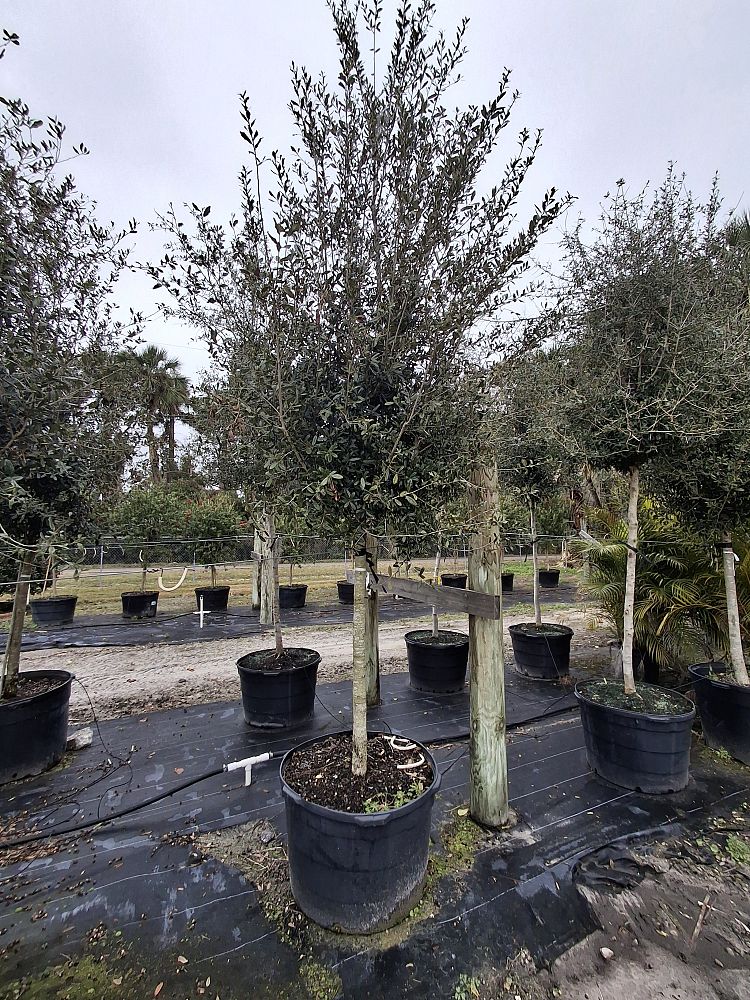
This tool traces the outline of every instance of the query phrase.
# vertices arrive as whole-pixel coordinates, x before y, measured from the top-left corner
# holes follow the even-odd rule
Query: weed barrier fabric
[[[22,650],[85,647],[127,646],[167,643],[176,644],[221,638],[229,639],[272,632],[272,626],[262,626],[259,621],[259,612],[250,608],[230,605],[227,612],[206,613],[202,630],[198,612],[190,610],[172,612],[161,607],[155,618],[126,620],[119,614],[89,616],[78,615],[70,625],[24,632]],[[281,608],[282,621],[286,627],[315,627],[352,624],[353,608],[332,599],[329,603],[309,602],[303,609]],[[382,596],[379,603],[379,617],[382,622],[431,617],[431,610],[427,605]],[[579,601],[575,585],[560,585],[555,594],[555,603],[571,605]],[[516,593],[508,606],[529,605],[534,602],[530,594]],[[0,632],[0,652],[4,647],[7,635]]]
[[[255,768],[252,787],[244,788],[241,773],[216,776],[120,820],[68,840],[31,845],[16,856],[0,855],[0,989],[72,957],[102,956],[110,979],[122,976],[149,997],[161,981],[164,995],[191,996],[195,981],[211,978],[211,994],[229,997],[302,996],[300,951],[293,938],[284,940],[264,911],[262,889],[228,864],[196,847],[192,836],[259,820],[269,829],[269,850],[277,849],[286,834],[277,760]],[[681,794],[651,797],[606,785],[588,770],[579,718],[573,712],[525,724],[508,733],[509,791],[520,822],[503,840],[480,844],[472,867],[458,880],[437,884],[435,908],[406,932],[377,940],[324,935],[314,946],[313,962],[338,983],[340,997],[453,998],[459,973],[480,974],[483,966],[498,967],[525,945],[539,963],[549,962],[594,928],[592,917],[571,875],[578,861],[609,843],[674,821],[691,822],[722,799],[730,805],[750,793],[747,771],[725,767],[712,754],[694,754],[692,781]],[[240,756],[283,749],[349,723],[349,685],[321,685],[313,721],[291,735],[249,733],[238,704],[217,704],[102,723],[106,751],[96,740],[64,769],[0,789],[2,838],[28,830],[28,814],[47,813],[47,825],[85,818],[143,799]],[[383,705],[370,716],[371,727],[402,731],[422,741],[449,740],[468,728],[468,694],[434,698],[410,690],[406,674],[383,677]],[[443,779],[433,816],[433,836],[439,844],[441,827],[468,795],[468,753],[466,741],[431,747]],[[509,674],[507,697],[509,722],[515,723],[571,705],[572,696],[551,685],[539,686]],[[260,863],[257,883],[264,886],[266,868]]]

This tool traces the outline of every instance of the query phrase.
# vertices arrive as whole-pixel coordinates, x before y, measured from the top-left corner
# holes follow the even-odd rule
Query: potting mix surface
[[[515,825],[505,833],[484,831],[468,819],[468,693],[438,698],[412,691],[404,673],[382,677],[383,705],[370,713],[370,729],[396,732],[429,743],[443,778],[433,815],[433,842],[424,901],[404,924],[371,938],[352,938],[320,931],[297,911],[289,893],[285,862],[285,822],[277,759],[254,766],[252,786],[245,788],[243,771],[218,774],[106,825],[64,837],[0,852],[0,997],[67,998],[273,998],[446,998],[480,996],[471,986],[523,949],[536,963],[548,963],[602,922],[581,889],[581,871],[600,893],[621,891],[623,879],[656,878],[642,866],[611,861],[626,854],[627,844],[684,838],[686,843],[701,843],[692,831],[750,801],[750,771],[730,765],[695,745],[691,782],[680,794],[652,797],[608,785],[590,772],[571,688],[531,682],[507,670],[508,768]],[[140,802],[231,761],[267,751],[279,753],[313,737],[346,728],[350,720],[349,684],[321,685],[314,719],[296,732],[256,733],[244,726],[240,704],[215,704],[102,723],[93,743],[52,772],[0,789],[0,841],[106,815],[109,811]],[[717,947],[711,922],[696,935],[693,909],[680,947]],[[707,960],[714,973],[745,970],[746,953],[722,941],[720,968]],[[691,906],[682,890],[679,905]]]

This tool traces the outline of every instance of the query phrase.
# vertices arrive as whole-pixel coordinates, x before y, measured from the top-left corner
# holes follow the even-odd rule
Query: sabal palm
[[[153,345],[149,345],[134,356],[134,387],[137,394],[138,405],[146,430],[152,482],[161,479],[158,444],[155,432],[157,425],[163,425],[167,448],[167,472],[173,472],[175,465],[175,421],[185,416],[190,400],[190,386],[186,377],[181,374],[179,360],[169,356],[164,349]]]
[[[701,542],[680,526],[676,519],[645,505],[639,513],[641,533],[634,613],[635,645],[661,666],[675,666],[689,656],[704,655],[709,651],[726,649],[728,640],[726,603],[724,598],[723,577],[711,552]],[[597,511],[596,519],[607,538],[602,544],[580,543],[580,549],[587,555],[591,568],[589,591],[622,638],[622,631],[627,551],[627,524],[609,512]],[[745,571],[750,573],[750,560],[746,561]]]

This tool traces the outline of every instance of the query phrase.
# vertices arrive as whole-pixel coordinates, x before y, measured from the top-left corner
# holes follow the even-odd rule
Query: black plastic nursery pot
[[[299,662],[290,668],[274,669],[268,665],[269,649],[244,654],[237,662],[241,686],[241,697],[245,722],[250,726],[263,729],[285,729],[300,725],[313,717],[318,666],[322,657],[315,650],[298,648],[286,650],[289,654],[297,656]]]
[[[534,623],[523,623],[509,626],[514,658],[518,672],[529,678],[544,680],[555,680],[569,674],[570,656],[570,648],[573,630],[567,626],[549,623],[538,626]]]
[[[36,598],[30,602],[31,613],[34,624],[40,627],[58,626],[68,624],[73,621],[78,596],[68,596]]]
[[[441,586],[447,586],[461,589],[465,589],[467,585],[467,573],[443,573],[440,578]]]
[[[510,572],[505,572],[501,574],[501,589],[502,593],[509,593],[513,591],[514,573]]]
[[[133,619],[152,618],[156,617],[159,592],[145,591],[138,591],[136,592],[127,592],[121,594],[122,606],[122,612],[124,617]]]
[[[326,737],[319,737],[291,750],[285,755],[280,771],[286,816],[289,870],[292,893],[301,910],[311,919],[323,927],[350,934],[371,934],[391,926],[406,916],[421,898],[428,860],[431,816],[435,795],[440,787],[440,774],[432,756],[424,746],[418,745],[434,772],[432,784],[417,798],[393,810],[375,813],[348,813],[308,802],[288,785],[284,778],[285,766],[290,757]]]
[[[305,605],[307,590],[308,588],[306,584],[295,584],[291,585],[280,585],[279,590],[279,604],[280,608],[303,608]]]
[[[713,749],[724,749],[737,760],[750,765],[750,687],[729,682],[723,678],[730,672],[724,662],[711,662],[692,665],[689,669],[694,688],[696,705],[707,746]]]
[[[11,613],[13,609],[14,602],[13,598],[8,599],[0,598],[0,614]]]
[[[0,784],[41,773],[58,763],[64,755],[67,740],[69,703],[73,674],[63,670],[36,670],[19,673],[19,678],[49,679],[57,684],[49,690],[32,696],[0,700]]]
[[[668,693],[684,704],[684,711],[665,715],[632,711],[599,703],[586,696],[587,685],[597,682],[588,681],[577,685],[575,691],[579,704],[589,766],[601,777],[615,785],[645,793],[658,794],[680,791],[688,784],[692,722],[695,717],[695,707],[690,700],[672,691]],[[653,685],[639,685],[639,691],[646,687],[662,691]]]
[[[539,586],[544,589],[550,589],[558,587],[559,584],[560,570],[538,570]]]
[[[433,640],[431,630],[415,630],[405,634],[410,683],[415,690],[433,694],[450,694],[462,691],[465,685],[469,648],[469,637],[465,633],[444,630],[440,630],[438,640]]]
[[[341,604],[354,605],[354,582],[342,581],[337,581],[338,600]]]
[[[204,612],[225,612],[227,609],[230,590],[229,586],[202,587],[194,588],[198,610],[200,610],[201,598],[203,598],[203,608]]]

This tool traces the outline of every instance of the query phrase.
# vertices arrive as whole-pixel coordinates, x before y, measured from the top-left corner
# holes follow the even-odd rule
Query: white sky
[[[243,156],[237,94],[247,90],[268,149],[290,142],[290,61],[334,75],[336,54],[325,0],[4,0],[0,25],[21,35],[21,48],[8,51],[0,64],[0,95],[23,98],[37,116],[56,115],[66,124],[69,143],[85,142],[92,153],[73,168],[81,188],[99,203],[99,218],[122,224],[132,216],[142,225],[135,255],[142,259],[159,255],[160,244],[146,234],[147,222],[170,202],[212,204],[212,217],[225,219],[238,205],[237,175]],[[579,197],[574,211],[593,221],[602,196],[623,176],[632,190],[664,178],[668,160],[675,160],[696,195],[706,194],[713,172],[719,170],[726,207],[749,207],[750,101],[750,2],[746,0],[438,0],[438,24],[450,29],[464,13],[471,18],[463,83],[452,92],[457,104],[478,103],[490,97],[504,64],[521,93],[505,146],[510,153],[520,127],[544,128],[544,146],[526,185],[529,205],[552,184]],[[190,332],[156,317],[146,333],[149,340],[167,346],[193,377],[205,363],[205,352],[193,343]],[[133,278],[120,291],[122,304],[149,312],[155,308],[149,281]],[[389,48],[393,0],[386,0],[384,49]]]

